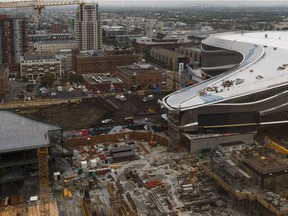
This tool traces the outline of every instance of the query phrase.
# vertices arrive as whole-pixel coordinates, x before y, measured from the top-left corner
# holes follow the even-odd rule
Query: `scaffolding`
[[[48,148],[46,147],[41,147],[39,148],[38,149],[38,159],[39,177],[40,197],[40,215],[42,216],[46,216],[50,215],[49,210],[49,204],[50,198],[49,200],[50,195],[49,186],[49,177],[48,158]]]

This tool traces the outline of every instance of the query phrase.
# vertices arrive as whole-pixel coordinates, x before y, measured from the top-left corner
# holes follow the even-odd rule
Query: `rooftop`
[[[47,41],[40,41],[35,44],[76,44],[76,41],[72,40],[49,40]]]
[[[199,107],[219,102],[257,92],[270,88],[282,86],[288,84],[288,67],[286,57],[288,53],[288,32],[274,32],[237,33],[224,33],[212,35],[203,41],[204,44],[230,50],[235,50],[243,55],[243,59],[241,63],[227,73],[223,73],[215,77],[196,85],[179,90],[167,96],[163,99],[164,103],[168,109],[173,109],[180,108],[183,110]]]
[[[48,137],[48,130],[55,130],[60,129],[59,127],[35,121],[14,113],[12,112],[1,110],[0,113],[0,153],[3,153],[17,151],[32,149],[47,146],[50,144]]]
[[[56,58],[54,54],[53,53],[49,51],[45,51],[39,52],[33,51],[35,52],[25,52],[24,55],[24,59],[25,61],[30,60],[37,60],[50,59],[54,59]]]
[[[277,154],[261,152],[256,152],[252,153],[250,152],[247,154],[243,154],[243,161],[248,165],[261,174],[267,174],[281,172],[287,172],[288,170],[288,163],[287,163],[285,158],[281,157]]]
[[[137,75],[144,74],[149,74],[160,73],[164,70],[160,70],[159,68],[153,66],[153,65],[145,63],[139,63],[141,64],[135,63],[133,65],[123,66],[116,67],[122,70],[131,75],[135,75],[133,74],[137,73]]]
[[[84,78],[85,79],[91,84],[103,83],[107,82],[111,83],[109,82],[118,83],[122,83],[122,82],[119,78],[111,76],[106,74],[101,74],[97,73],[95,74],[86,74],[82,75]]]

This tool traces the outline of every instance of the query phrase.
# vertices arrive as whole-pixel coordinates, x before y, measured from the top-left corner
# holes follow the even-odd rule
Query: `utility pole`
[[[176,79],[175,66],[176,62],[175,64],[176,61],[175,58],[173,58],[172,63],[172,68],[173,82],[172,90],[173,92],[176,91]]]

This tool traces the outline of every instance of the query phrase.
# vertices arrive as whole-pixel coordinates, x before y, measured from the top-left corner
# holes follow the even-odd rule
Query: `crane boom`
[[[67,5],[80,4],[84,2],[81,0],[34,0],[31,1],[18,1],[4,2],[0,2],[0,8],[12,8],[27,7],[31,7],[35,9],[41,8],[45,8],[45,6],[52,6]]]

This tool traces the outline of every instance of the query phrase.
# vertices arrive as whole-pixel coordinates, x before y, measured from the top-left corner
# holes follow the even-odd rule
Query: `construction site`
[[[38,99],[31,101],[19,101],[0,104],[0,118],[1,122],[0,139],[0,216],[153,216],[157,215],[182,216],[274,216],[288,216],[288,188],[286,183],[288,179],[288,138],[275,139],[264,134],[248,134],[253,143],[245,143],[240,140],[227,142],[227,134],[223,134],[223,142],[216,145],[216,138],[207,139],[206,134],[188,134],[186,141],[190,143],[188,151],[183,141],[177,147],[167,135],[167,122],[160,116],[168,111],[162,109],[161,100],[166,93],[141,91],[133,93],[101,93],[74,98],[64,97],[60,99]],[[11,8],[32,7],[38,14],[38,19],[46,6],[57,6],[78,4],[83,5],[84,1],[34,1],[2,2],[0,8]],[[173,91],[176,90],[174,58],[173,63]],[[231,86],[231,81],[225,81],[222,86],[227,87]],[[245,80],[237,79],[235,84],[241,84]],[[202,90],[199,95],[203,96],[208,93]],[[217,91],[217,89],[207,89],[207,91]],[[241,132],[236,135],[245,137]],[[199,150],[194,151],[195,144]],[[198,139],[202,135],[202,140]]]
[[[21,215],[81,216],[96,215],[224,215],[288,215],[288,204],[286,200],[288,189],[285,183],[288,178],[288,163],[285,152],[276,141],[262,135],[257,135],[255,142],[248,145],[242,142],[226,143],[221,144],[219,148],[196,152],[187,151],[183,146],[172,150],[170,143],[165,132],[144,129],[138,130],[127,130],[128,125],[123,125],[123,116],[128,116],[134,109],[133,120],[149,116],[153,124],[157,124],[161,110],[156,100],[144,105],[152,108],[157,112],[147,112],[143,114],[142,96],[129,96],[126,104],[112,97],[95,99],[88,114],[95,112],[93,122],[96,129],[101,123],[101,119],[109,117],[115,120],[109,133],[93,134],[91,129],[79,131],[80,135],[53,124],[54,119],[63,112],[70,113],[82,110],[81,106],[88,107],[89,101],[74,102],[59,106],[55,105],[51,108],[49,124],[36,121],[32,114],[44,109],[48,111],[49,107],[26,107],[16,112],[1,111],[2,126],[6,130],[1,130],[1,164],[0,216]],[[85,125],[85,115],[75,114],[72,121]],[[114,114],[106,116],[108,106],[112,106],[114,111],[122,114],[118,117]],[[70,129],[76,130],[79,126],[71,125]]]

